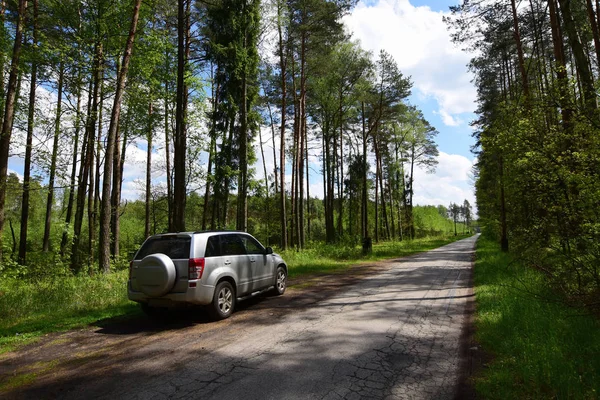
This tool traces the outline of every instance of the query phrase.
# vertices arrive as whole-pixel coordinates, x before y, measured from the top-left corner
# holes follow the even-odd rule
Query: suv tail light
[[[201,279],[203,272],[205,264],[205,258],[191,258],[190,260],[189,258],[188,280],[197,280]]]
[[[133,260],[131,260],[129,264],[129,278],[131,281],[132,276],[133,262]]]

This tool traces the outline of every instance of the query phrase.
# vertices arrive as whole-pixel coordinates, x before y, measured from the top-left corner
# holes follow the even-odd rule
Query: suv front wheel
[[[227,319],[232,313],[235,306],[235,300],[236,302],[234,287],[227,281],[222,281],[216,286],[212,303],[210,306],[210,312],[212,317],[217,320]]]
[[[286,289],[287,285],[287,274],[285,269],[281,266],[280,265],[277,269],[276,276],[276,281],[275,286],[273,290],[273,294],[278,295],[283,295]]]

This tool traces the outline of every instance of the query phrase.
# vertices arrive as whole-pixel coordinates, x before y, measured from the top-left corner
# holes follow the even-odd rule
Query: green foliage
[[[512,399],[517,398],[540,399],[557,398],[592,399],[600,396],[600,338],[600,322],[583,309],[570,308],[561,304],[562,299],[547,284],[542,274],[521,264],[505,253],[501,253],[491,237],[481,237],[478,242],[475,275],[477,309],[476,322],[476,336],[483,350],[493,357],[475,378],[478,399]]]
[[[600,190],[600,131],[598,124],[597,90],[592,87],[592,81],[598,80],[597,71],[590,71],[588,65],[597,63],[592,58],[600,49],[586,53],[585,48],[592,43],[590,33],[595,33],[590,21],[599,10],[586,10],[585,4],[554,0],[545,2],[532,1],[529,7],[515,9],[514,13],[502,2],[466,2],[452,8],[454,16],[448,19],[454,29],[454,41],[477,48],[477,55],[470,64],[478,91],[478,116],[474,135],[477,140],[476,194],[479,214],[501,243],[503,250],[510,251],[525,264],[542,271],[555,289],[563,293],[566,301],[599,310],[600,280],[600,247],[598,201]],[[514,34],[516,27],[534,38],[535,43],[547,42],[552,51],[544,52],[526,45],[527,41]],[[512,74],[504,65],[513,64],[520,73]]]
[[[0,352],[6,351],[13,346],[27,341],[45,333],[66,330],[118,315],[137,313],[137,308],[127,299],[126,284],[128,270],[106,275],[101,274],[93,276],[82,275],[78,276],[42,274],[30,279],[4,277],[0,281]]]
[[[413,210],[415,226],[417,237],[422,237],[440,235],[449,234],[454,232],[454,226],[453,221],[446,216],[440,215],[438,208],[434,206],[415,206]],[[465,233],[465,225],[459,222],[457,225],[458,232]]]

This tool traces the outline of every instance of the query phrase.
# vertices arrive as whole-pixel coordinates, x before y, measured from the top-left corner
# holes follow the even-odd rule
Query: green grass
[[[47,333],[67,330],[88,325],[102,319],[140,314],[139,307],[127,299],[126,283],[129,272],[125,270],[106,275],[101,274],[91,277],[85,275],[77,276],[46,276],[33,280],[27,280],[4,277],[0,281],[0,354],[13,349],[17,346],[30,342]],[[373,253],[366,257],[361,256],[361,246],[318,245],[298,252],[291,249],[282,253],[289,267],[289,274],[292,278],[315,274],[341,272],[360,261],[370,261],[404,256],[439,247],[464,236],[450,236],[399,242],[384,242],[373,245]]]
[[[509,255],[500,252],[497,245],[481,236],[478,244],[475,271],[475,281],[477,305],[476,324],[476,338],[484,350],[491,355],[492,360],[474,380],[478,398],[489,399],[595,399],[600,398],[600,320],[587,314],[585,310],[569,308],[562,304],[554,293],[547,287],[541,274],[512,260]]]
[[[0,279],[0,353],[8,351],[18,345],[27,343],[36,338],[47,333],[66,330],[86,325],[102,319],[123,315],[140,313],[134,303],[128,302],[126,289],[127,271],[120,271],[108,275],[84,276],[49,276],[33,280],[11,279]]]

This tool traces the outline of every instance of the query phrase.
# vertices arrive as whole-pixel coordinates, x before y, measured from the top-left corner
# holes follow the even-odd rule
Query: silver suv
[[[183,304],[207,305],[210,313],[214,319],[223,319],[229,317],[233,311],[237,299],[271,288],[274,294],[281,295],[286,291],[287,266],[281,257],[273,252],[271,247],[265,247],[251,235],[243,232],[219,231],[221,232],[193,232],[153,235],[146,240],[131,261],[128,285],[128,299],[141,303],[143,310],[150,315],[160,314],[168,308]]]

